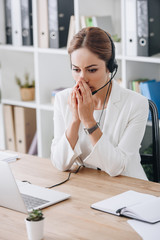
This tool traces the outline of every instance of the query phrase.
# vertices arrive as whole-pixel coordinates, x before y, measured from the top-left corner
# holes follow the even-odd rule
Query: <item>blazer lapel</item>
[[[112,131],[114,130],[115,122],[116,122],[121,109],[121,104],[122,104],[120,100],[121,100],[121,88],[115,80],[113,80],[112,85],[112,89],[108,104],[108,108],[106,112],[106,115],[103,128],[108,128]]]

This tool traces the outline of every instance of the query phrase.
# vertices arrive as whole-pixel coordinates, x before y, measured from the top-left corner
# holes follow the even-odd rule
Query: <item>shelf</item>
[[[5,45],[0,45],[0,50],[11,51],[26,52],[31,52],[35,53],[33,52],[43,53],[54,54],[67,55],[68,53],[66,48],[57,49],[51,48],[38,48],[31,46],[21,46]]]
[[[39,108],[41,109],[39,110],[43,110],[52,111],[53,113],[54,108],[53,104],[49,103],[45,104],[40,104]]]
[[[67,49],[65,48],[58,49],[48,48],[39,48],[37,49],[38,53],[42,53],[47,54],[45,53],[50,54],[55,54],[64,55],[68,55]]]
[[[35,52],[47,54],[53,54],[64,55],[68,55],[68,53],[66,48],[57,49],[49,48],[36,48],[28,46],[22,46],[18,47],[10,45],[0,45],[0,50],[10,51],[25,52],[29,52],[33,53]],[[116,55],[116,59],[119,60],[126,59],[124,60],[131,61],[139,62],[156,63],[160,64],[160,53],[155,55],[154,55],[150,57],[132,56],[130,56]]]
[[[0,45],[0,50],[11,51],[27,52],[32,52],[32,54],[35,50],[33,46],[16,46],[18,47],[11,45]]]
[[[133,57],[127,56],[123,57],[126,59],[124,60],[132,61],[141,62],[154,63],[158,63],[159,65],[160,61],[160,54],[155,55],[150,57],[143,57],[137,56]]]
[[[36,109],[37,105],[34,101],[28,101],[30,102],[24,101],[20,101],[7,99],[3,99],[1,100],[2,104],[12,105],[25,107],[32,108]]]
[[[49,103],[37,105],[34,101],[28,101],[30,102],[24,101],[19,101],[7,99],[2,99],[1,103],[4,104],[16,106],[19,106],[31,108],[35,109],[38,108],[41,110],[45,110],[53,112],[54,108],[53,104]]]

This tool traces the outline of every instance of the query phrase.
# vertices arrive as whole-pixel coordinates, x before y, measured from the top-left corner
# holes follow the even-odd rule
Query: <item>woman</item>
[[[70,55],[72,71],[72,75],[76,83],[72,89],[67,89],[56,94],[54,109],[54,138],[51,147],[51,159],[54,166],[63,171],[70,169],[73,163],[82,164],[88,167],[97,168],[103,170],[111,176],[124,175],[143,179],[147,179],[143,169],[140,163],[140,157],[139,152],[140,146],[144,133],[148,115],[148,100],[141,95],[130,90],[120,87],[116,81],[112,79],[117,70],[117,66],[114,57],[114,45],[108,33],[96,27],[85,28],[75,35],[70,44],[68,51]]]

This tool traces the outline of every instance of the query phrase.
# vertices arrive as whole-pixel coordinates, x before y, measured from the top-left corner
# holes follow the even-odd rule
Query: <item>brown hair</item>
[[[68,53],[71,55],[73,51],[74,51],[80,48],[84,47],[91,51],[92,53],[96,54],[99,58],[100,59],[105,61],[107,66],[110,59],[111,59],[112,53],[112,49],[111,42],[107,34],[109,35],[109,33],[106,34],[105,31],[97,27],[89,27],[81,29],[76,35],[75,35],[71,41],[68,49]]]

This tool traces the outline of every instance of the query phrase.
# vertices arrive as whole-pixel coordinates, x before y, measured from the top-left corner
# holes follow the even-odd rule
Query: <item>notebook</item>
[[[33,209],[42,209],[49,206],[57,203],[67,199],[71,196],[70,195],[65,193],[49,189],[28,183],[29,182],[22,182],[18,180],[15,180],[10,167],[8,163],[3,161],[0,161],[0,206],[1,206],[21,212],[25,213],[29,212]]]
[[[125,192],[107,199],[100,201],[91,205],[92,208],[109,213],[119,216],[123,216],[150,223],[155,223],[160,221],[160,197],[158,197],[148,194],[146,194],[130,190],[126,192]]]

